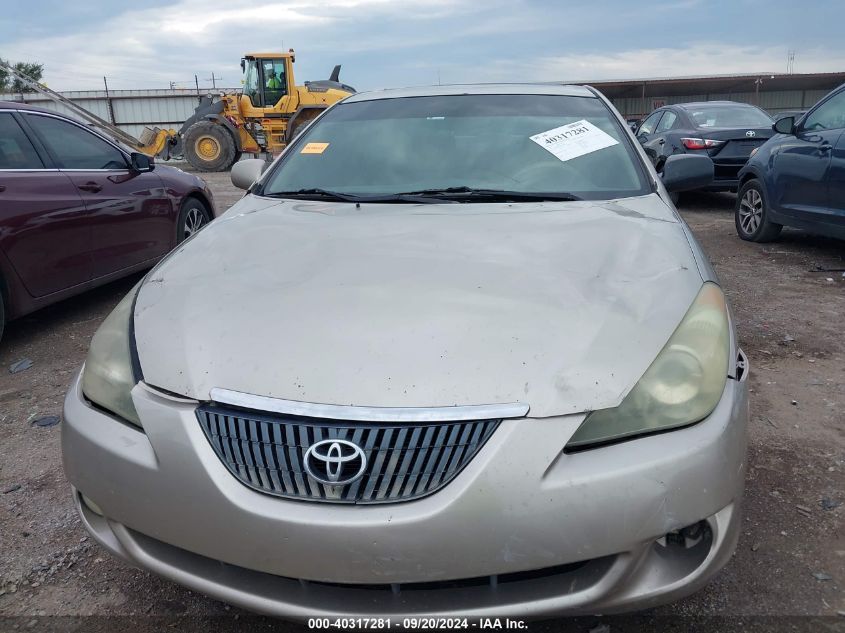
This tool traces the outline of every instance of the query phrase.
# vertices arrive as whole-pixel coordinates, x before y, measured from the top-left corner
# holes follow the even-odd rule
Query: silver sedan
[[[387,91],[354,95],[322,114],[271,165],[245,160],[233,169],[233,181],[249,190],[241,201],[163,260],[113,311],[93,339],[87,361],[65,400],[64,465],[84,524],[102,546],[133,564],[220,599],[259,612],[297,618],[320,615],[532,616],[633,610],[676,599],[698,589],[729,560],[738,537],[745,465],[748,371],[724,296],[712,269],[669,199],[669,192],[706,186],[713,164],[694,155],[670,157],[658,176],[612,105],[589,86],[487,85]]]

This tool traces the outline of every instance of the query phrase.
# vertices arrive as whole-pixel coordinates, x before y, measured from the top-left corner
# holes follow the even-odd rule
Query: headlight
[[[729,325],[724,295],[718,286],[709,282],[704,284],[696,299],[667,343],[641,378],[618,407],[595,411],[589,414],[567,444],[567,449],[574,449],[652,432],[681,427],[700,421],[713,411],[721,398],[728,375],[729,351]]]
[[[119,417],[141,427],[140,420],[133,404],[130,392],[137,382],[133,369],[130,344],[132,311],[134,299],[140,287],[140,282],[115,308],[104,321],[93,337],[82,376],[82,391],[88,399]]]

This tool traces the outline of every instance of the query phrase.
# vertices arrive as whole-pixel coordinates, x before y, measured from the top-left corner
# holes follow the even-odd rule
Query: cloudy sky
[[[841,37],[845,6],[842,0],[663,0],[279,0],[151,0],[7,1],[0,20],[0,57],[17,61],[36,61],[45,64],[45,81],[56,90],[101,88],[104,74],[111,88],[167,88],[171,81],[190,88],[197,73],[204,88],[214,72],[226,87],[240,86],[239,59],[244,52],[297,49],[297,81],[326,78],[334,64],[343,63],[342,80],[360,90],[437,83],[504,81],[553,81],[786,71],[788,50],[796,51],[795,72],[845,71],[845,38]]]

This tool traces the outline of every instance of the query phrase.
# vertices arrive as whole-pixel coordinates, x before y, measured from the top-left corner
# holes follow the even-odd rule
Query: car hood
[[[543,202],[524,204],[383,205],[277,200],[248,196],[193,239],[182,244],[149,275],[137,298],[134,316],[136,344],[146,383],[194,399],[208,400],[212,387],[312,403],[380,407],[424,407],[527,402],[532,417],[545,417],[616,406],[649,366],[693,301],[703,282],[679,219],[657,195],[606,202]]]

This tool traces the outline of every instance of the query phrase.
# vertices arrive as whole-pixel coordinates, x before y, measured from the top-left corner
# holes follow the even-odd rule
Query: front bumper
[[[565,613],[605,613],[646,607],[682,597],[700,587],[730,558],[737,538],[745,465],[747,390],[744,382],[728,380],[724,396],[711,417],[692,427],[572,455],[561,451],[584,417],[580,415],[504,421],[466,468],[442,490],[420,500],[371,506],[344,506],[278,499],[244,487],[226,470],[201,430],[192,406],[137,386],[132,395],[145,428],[142,432],[87,405],[76,382],[66,398],[62,440],[66,473],[73,486],[83,522],[97,540],[116,555],[211,596],[259,612],[283,616],[439,614],[525,617]],[[693,547],[658,545],[663,535],[704,520],[710,534]]]

